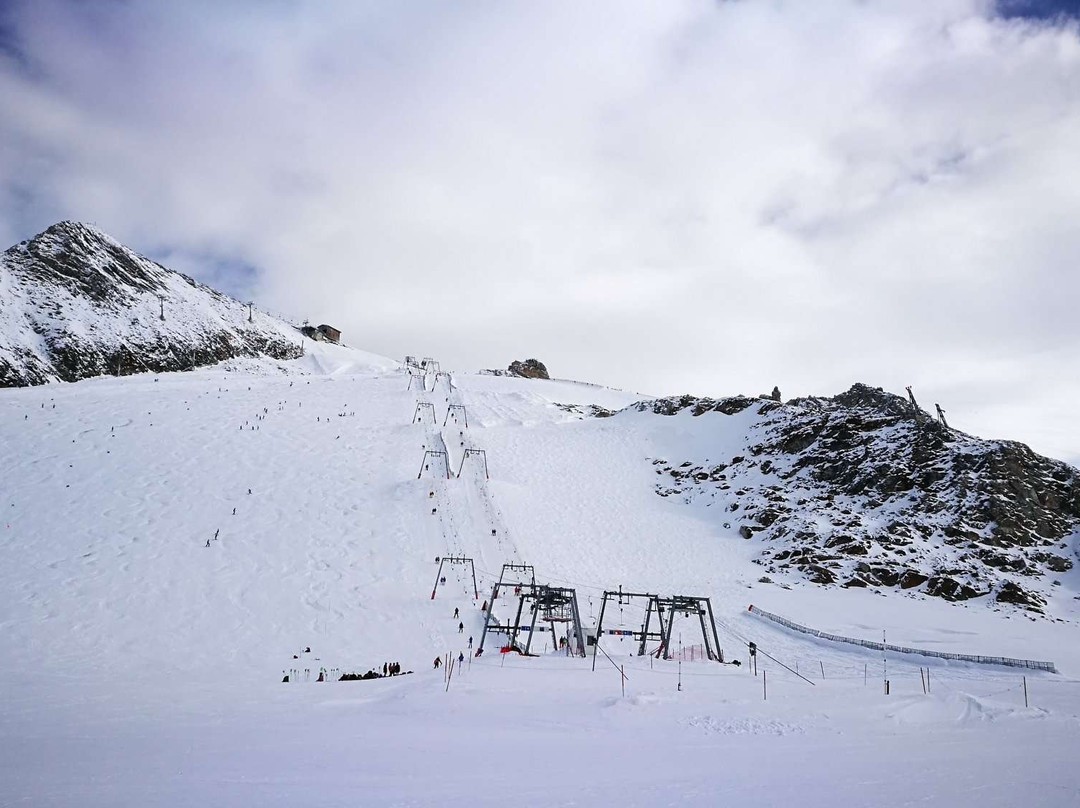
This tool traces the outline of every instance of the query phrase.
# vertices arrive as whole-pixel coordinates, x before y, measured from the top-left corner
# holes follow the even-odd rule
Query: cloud
[[[913,383],[927,405],[939,399],[957,427],[1031,440],[1043,450],[1080,459],[1075,429],[1040,430],[1035,424],[1063,417],[1051,400],[1076,400],[1080,231],[1073,220],[1080,194],[1080,40],[1076,23],[1041,3],[1028,17],[984,1],[659,2],[446,4],[278,3],[91,4],[44,1],[8,4],[0,31],[0,235],[14,242],[63,217],[90,220],[153,257],[181,256],[185,272],[252,294],[267,307],[338,324],[353,343],[392,355],[431,354],[456,367],[494,366],[535,354],[557,374],[653,392],[757,393],[779,384],[785,395],[833,392],[858,379],[897,390]],[[230,286],[229,266],[245,268]]]

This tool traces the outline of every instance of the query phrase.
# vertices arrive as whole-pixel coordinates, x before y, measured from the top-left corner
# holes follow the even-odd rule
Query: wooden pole
[[[762,670],[763,692],[763,700],[767,702],[767,688],[766,675],[766,671]]]
[[[1028,708],[1029,704],[1028,699],[1028,695],[1026,683],[1026,676],[1023,676],[1023,690],[1024,694],[1025,708]]]
[[[924,695],[926,694],[926,684],[925,679],[924,672],[922,667],[920,667],[920,678]]]
[[[930,675],[930,670],[928,666],[926,669],[926,683],[927,693],[931,692]]]
[[[867,682],[867,665],[868,664],[864,663],[864,686],[866,686]]]
[[[624,666],[620,665],[621,684],[622,696],[625,697],[625,671]]]

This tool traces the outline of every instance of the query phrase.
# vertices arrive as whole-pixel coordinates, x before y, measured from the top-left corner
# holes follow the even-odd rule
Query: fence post
[[[767,701],[767,690],[766,675],[766,671],[762,670],[763,692],[763,701]]]
[[[1023,690],[1024,694],[1025,708],[1028,708],[1029,705],[1028,700],[1028,695],[1026,683],[1026,676],[1023,676]]]

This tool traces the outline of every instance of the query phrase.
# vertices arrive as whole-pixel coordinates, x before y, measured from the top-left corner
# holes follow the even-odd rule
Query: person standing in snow
[[[442,661],[440,657],[436,657],[434,661],[434,669],[438,669],[441,665]]]
[[[464,662],[464,656],[463,652],[459,652],[458,662],[459,664]]]
[[[453,614],[454,619],[458,619],[459,617],[459,608],[455,608],[454,611],[454,616]]]
[[[462,622],[459,622],[459,633],[463,633],[463,629],[464,627]]]
[[[468,639],[468,648],[471,649],[473,645],[473,638],[471,635]]]

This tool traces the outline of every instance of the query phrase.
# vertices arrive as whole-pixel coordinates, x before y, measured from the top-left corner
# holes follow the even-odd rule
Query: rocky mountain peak
[[[139,256],[95,227],[78,222],[64,221],[53,225],[33,238],[12,247],[5,252],[5,259],[18,265],[30,277],[43,284],[59,285],[91,301],[102,302],[117,294],[129,296],[134,292],[161,292],[165,287],[164,275],[168,270]]]
[[[138,254],[94,226],[65,220],[6,250],[0,258],[0,386],[21,386],[59,380],[68,382],[96,375],[188,369],[237,356],[265,355],[286,358],[300,355],[302,340],[294,327],[261,313],[249,311],[246,305]]]

